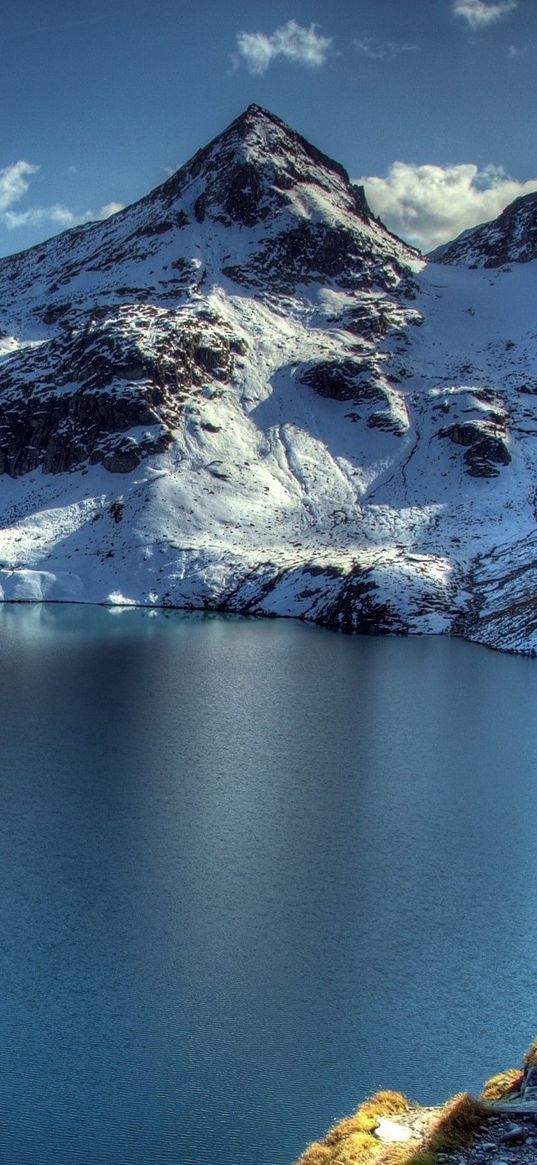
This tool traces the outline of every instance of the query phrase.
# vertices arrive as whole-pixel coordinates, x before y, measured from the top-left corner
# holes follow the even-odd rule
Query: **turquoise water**
[[[289,1165],[306,1144],[375,1087],[397,1087],[427,1102],[479,1083],[491,1072],[518,1060],[535,1031],[534,1004],[537,978],[537,661],[503,656],[453,640],[350,638],[293,623],[58,606],[0,607],[1,772],[0,793],[0,1159],[19,1165]]]

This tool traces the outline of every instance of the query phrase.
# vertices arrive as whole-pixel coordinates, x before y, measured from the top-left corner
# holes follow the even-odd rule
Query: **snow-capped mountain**
[[[224,132],[149,196],[106,221],[72,230],[28,251],[0,261],[0,582],[4,599],[45,599],[169,605],[297,616],[348,630],[458,633],[498,646],[527,650],[537,646],[533,577],[537,483],[533,441],[537,438],[537,345],[532,307],[536,272],[532,263],[496,272],[427,262],[383,227],[345,171],[271,114],[253,105]]]
[[[351,185],[345,172],[275,119],[254,106],[152,194],[108,221],[79,228],[0,263],[1,392],[0,470],[15,476],[41,466],[48,472],[60,472],[88,460],[119,472],[134,468],[143,453],[155,452],[167,446],[182,412],[184,400],[208,381],[228,382],[244,341],[210,296],[218,295],[227,306],[239,289],[279,298],[294,294],[296,286],[336,280],[339,288],[395,288],[408,278],[409,249],[386,232],[370,214],[362,190]]]

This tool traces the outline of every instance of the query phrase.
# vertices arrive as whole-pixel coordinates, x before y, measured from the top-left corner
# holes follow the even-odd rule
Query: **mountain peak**
[[[204,147],[168,181],[173,184],[184,185],[184,178],[203,176],[209,187],[217,171],[230,171],[245,165],[256,169],[264,187],[271,186],[288,189],[295,184],[310,181],[333,187],[335,181],[350,188],[349,177],[344,167],[322,152],[275,114],[253,102],[217,136]]]
[[[104,222],[87,224],[0,263],[0,392],[3,412],[0,427],[0,471],[19,476],[39,466],[60,473],[86,459],[122,473],[167,442],[179,420],[185,395],[209,382],[229,381],[234,357],[232,343],[240,352],[242,340],[231,337],[224,317],[213,311],[212,299],[272,300],[282,295],[301,300],[308,285],[351,297],[358,292],[414,295],[415,252],[389,234],[370,213],[362,191],[351,184],[344,168],[333,162],[273,114],[253,103],[226,129],[157,189]],[[130,428],[138,430],[132,441],[117,435]],[[39,343],[33,344],[37,320]]]
[[[285,122],[264,108],[256,104],[252,103],[233,120],[217,137],[214,142],[222,143],[231,135],[238,135],[242,139],[252,133],[258,132],[262,134],[276,128],[284,132],[293,133]]]
[[[263,107],[255,103],[251,103],[244,112],[240,115],[238,120],[267,120],[273,122],[280,122],[281,125],[286,124],[270,111]]]
[[[304,152],[314,164],[325,167],[338,175],[345,181],[349,181],[348,173],[342,165],[321,151],[274,113],[252,102],[216,141],[220,141],[224,139],[238,127],[246,138],[252,133],[257,139],[257,145],[264,144],[270,147],[278,146],[296,153]]]
[[[196,221],[200,223],[206,219],[251,228],[267,220],[281,219],[282,215],[311,220],[350,214],[364,223],[372,218],[364,198],[351,183],[345,168],[322,152],[273,113],[253,102],[221,133],[204,147],[159,190],[184,200],[188,190]]]

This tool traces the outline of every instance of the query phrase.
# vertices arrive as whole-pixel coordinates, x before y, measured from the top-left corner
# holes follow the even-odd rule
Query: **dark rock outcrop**
[[[113,472],[128,472],[145,456],[167,447],[185,401],[207,383],[226,381],[232,373],[234,339],[226,325],[216,317],[146,308],[136,314],[135,327],[131,311],[122,307],[90,311],[86,316],[72,311],[68,329],[63,321],[61,333],[34,347],[17,351],[0,362],[0,472],[15,477],[41,466],[46,473],[62,473],[87,460],[92,464],[99,462]],[[128,431],[143,427],[146,431],[127,436]],[[152,338],[158,328],[158,342]]]
[[[325,361],[317,363],[301,373],[300,378],[302,382],[310,387],[321,396],[340,401],[368,402],[387,403],[386,393],[376,379],[376,369],[373,363],[367,360],[360,362],[349,359],[344,361]]]
[[[505,435],[487,431],[486,423],[471,420],[461,423],[456,423],[441,430],[440,435],[465,448],[464,460],[467,472],[470,476],[483,477],[493,477],[498,475],[499,467],[508,465],[512,459],[507,447]]]

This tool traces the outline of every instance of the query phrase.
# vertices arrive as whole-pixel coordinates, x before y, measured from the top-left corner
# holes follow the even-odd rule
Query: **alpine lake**
[[[306,1145],[376,1088],[396,1088],[423,1102],[437,1102],[462,1089],[478,1090],[488,1075],[518,1062],[534,1031],[537,966],[537,660],[496,653],[449,638],[352,638],[294,622],[68,605],[2,605],[0,609],[1,757],[0,870],[0,1160],[22,1165],[291,1165]]]

